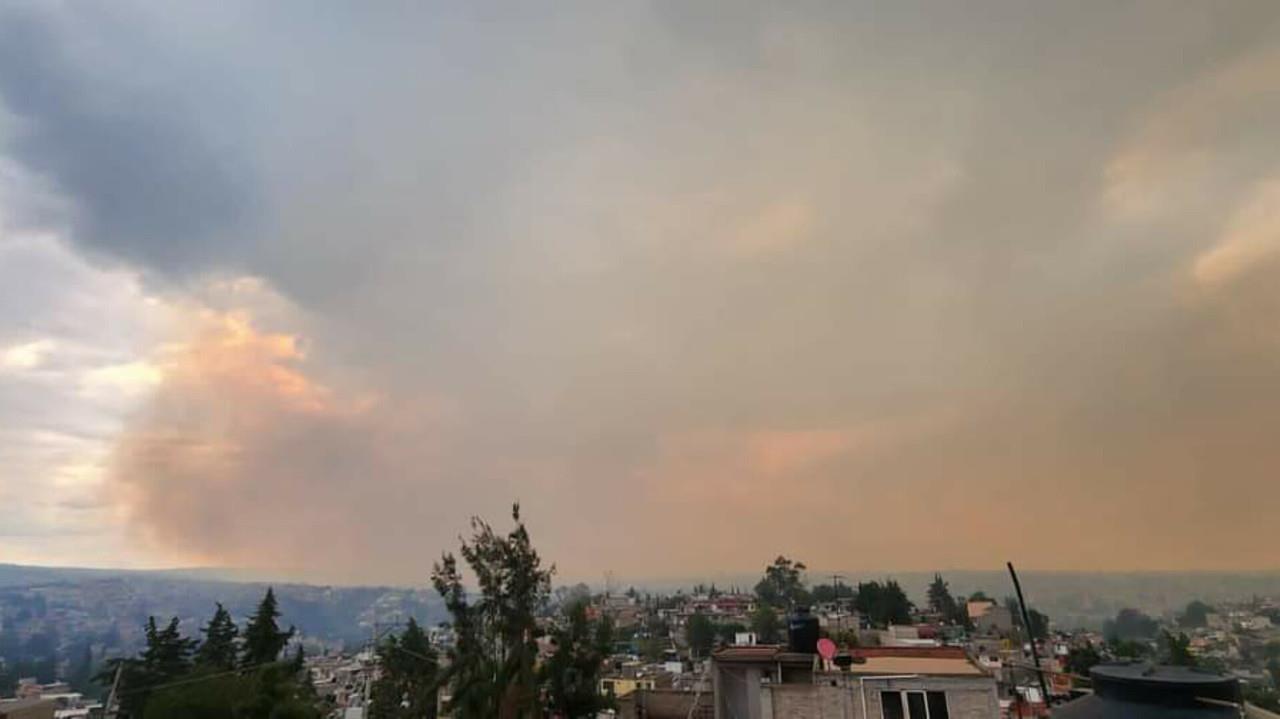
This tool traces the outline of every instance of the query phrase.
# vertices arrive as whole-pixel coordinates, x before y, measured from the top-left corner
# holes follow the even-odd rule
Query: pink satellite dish
[[[819,639],[817,643],[817,652],[823,659],[830,660],[835,656],[837,649],[836,645],[831,639],[823,637]]]

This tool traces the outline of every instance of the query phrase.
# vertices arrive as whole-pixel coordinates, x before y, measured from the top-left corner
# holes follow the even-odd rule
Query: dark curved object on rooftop
[[[1097,665],[1090,671],[1094,694],[1070,702],[1056,709],[1053,714],[1054,719],[1195,719],[1240,716],[1241,691],[1237,680],[1219,674],[1178,666],[1154,665],[1148,662]]]

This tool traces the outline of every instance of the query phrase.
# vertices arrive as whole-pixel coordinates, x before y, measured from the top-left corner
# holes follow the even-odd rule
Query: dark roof
[[[1053,719],[1212,719],[1232,717],[1239,718],[1239,711],[1232,707],[1208,704],[1188,707],[1172,706],[1149,703],[1110,700],[1095,695],[1083,697],[1053,709]]]

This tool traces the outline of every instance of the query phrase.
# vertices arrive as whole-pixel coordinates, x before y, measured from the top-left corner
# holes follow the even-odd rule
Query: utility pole
[[[118,664],[106,704],[105,712],[104,712],[106,719],[114,719],[118,713],[116,705],[117,693],[123,670],[123,663]]]
[[[1049,695],[1046,681],[1041,666],[1036,645],[1036,639],[1033,632],[1028,610],[1018,578],[1012,562],[1007,562],[1007,566],[1014,584],[1023,620],[1023,625],[1026,629],[1030,644],[1035,670],[1046,708],[1049,704]]]

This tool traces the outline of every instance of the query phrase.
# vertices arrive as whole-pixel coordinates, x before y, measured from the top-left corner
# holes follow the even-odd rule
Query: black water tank
[[[1206,700],[1239,704],[1241,700],[1240,684],[1235,678],[1215,673],[1181,666],[1154,665],[1147,662],[1133,662],[1121,664],[1098,664],[1090,672],[1095,695],[1107,699],[1173,706],[1203,706]]]
[[[819,637],[819,620],[811,614],[808,607],[797,607],[794,612],[788,619],[788,651],[812,654],[816,652],[816,647]]]

